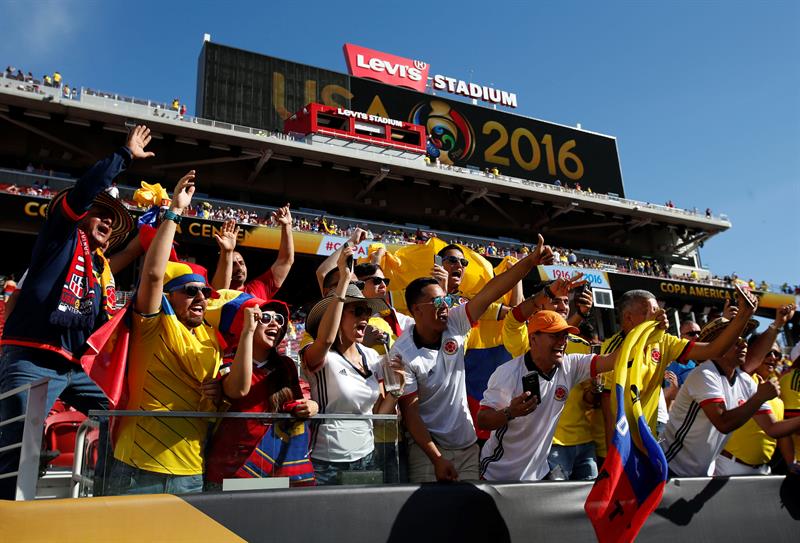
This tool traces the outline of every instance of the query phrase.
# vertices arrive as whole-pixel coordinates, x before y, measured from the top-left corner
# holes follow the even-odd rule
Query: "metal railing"
[[[49,378],[41,378],[32,382],[10,390],[0,395],[0,402],[20,394],[27,392],[27,400],[22,414],[0,421],[0,428],[23,422],[23,429],[21,441],[0,447],[0,453],[12,452],[18,450],[20,455],[17,470],[0,474],[0,479],[16,477],[16,485],[15,500],[31,500],[35,498],[40,464],[40,457],[44,426],[48,384]]]

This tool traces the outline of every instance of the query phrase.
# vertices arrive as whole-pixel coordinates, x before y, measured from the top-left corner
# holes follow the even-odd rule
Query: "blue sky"
[[[0,61],[39,75],[59,69],[67,83],[166,101],[178,96],[194,110],[197,60],[204,32],[212,35],[212,41],[345,72],[342,43],[350,42],[407,57],[422,59],[449,74],[518,93],[519,113],[616,136],[628,197],[660,203],[671,199],[680,207],[727,213],[735,227],[709,241],[701,253],[705,265],[719,275],[736,271],[741,277],[778,283],[800,283],[800,246],[796,236],[800,199],[800,3],[794,1],[612,2],[391,2],[221,2],[16,1],[0,0]]]

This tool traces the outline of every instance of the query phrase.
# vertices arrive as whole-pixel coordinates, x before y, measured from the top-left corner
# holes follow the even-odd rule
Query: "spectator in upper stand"
[[[755,281],[751,278],[747,283],[747,284],[751,291],[756,289],[756,285]]]
[[[707,208],[705,214],[707,218],[711,218],[712,217],[712,213],[711,208]]]
[[[758,385],[740,369],[746,360],[747,344],[739,335],[741,328],[735,325],[736,319],[729,321],[722,317],[707,324],[702,331],[698,341],[713,345],[719,337],[734,329],[738,339],[721,355],[715,356],[698,366],[689,376],[680,390],[670,412],[670,418],[662,443],[671,474],[683,477],[711,476],[715,470],[715,461],[722,450],[731,432],[742,426],[751,418],[771,437],[776,439],[800,430],[800,419],[777,421],[767,402],[780,394],[780,388],[776,381],[766,381]],[[748,312],[741,306],[737,318]]]
[[[283,283],[288,275],[294,262],[294,247],[292,231],[292,220],[289,203],[272,213],[272,219],[275,224],[280,225],[281,231],[281,236],[278,256],[272,266],[260,276],[247,282],[247,266],[241,254],[235,250],[236,242],[236,235],[232,239],[228,237],[225,241],[216,238],[220,249],[220,253],[215,274],[211,284],[215,288],[230,288],[234,290],[240,290],[262,299],[272,299]],[[225,284],[230,277],[230,285]]]
[[[179,115],[182,117],[185,115],[187,110],[187,106],[184,104],[182,104],[179,111]]]
[[[746,328],[753,329],[757,322],[750,319],[757,306],[757,301],[752,295],[746,294],[752,302],[752,306],[740,297],[739,311],[728,327],[710,342],[692,341],[667,334],[659,342],[647,346],[648,353],[644,361],[642,380],[641,400],[643,413],[653,435],[657,435],[657,413],[666,367],[672,360],[685,361],[691,357],[698,360],[707,360],[716,358],[727,352]],[[625,293],[620,299],[617,305],[620,316],[621,330],[606,340],[602,347],[603,355],[615,351],[623,342],[627,333],[660,310],[655,297],[652,293],[642,290],[633,290]],[[614,375],[610,373],[605,376],[605,390],[601,401],[606,429],[606,437],[609,441],[613,435],[613,419],[610,406],[615,402],[611,388]]]
[[[180,105],[180,101],[178,98],[174,98],[171,104],[171,109],[175,111],[179,111]]]
[[[414,326],[401,336],[390,351],[390,357],[399,356],[406,370],[406,394],[400,398],[400,406],[406,426],[414,442],[409,445],[409,473],[412,482],[478,479],[478,451],[475,432],[467,400],[464,360],[466,337],[473,325],[491,304],[519,283],[543,259],[548,261],[552,254],[539,235],[539,243],[535,251],[503,273],[494,277],[470,300],[462,305],[456,305],[456,298],[445,291],[437,279],[430,277],[414,279],[405,290],[406,304],[415,320]],[[464,269],[460,261],[453,264]]]
[[[126,146],[96,164],[78,180],[74,187],[60,193],[50,202],[46,221],[36,240],[26,278],[18,296],[19,303],[5,324],[2,341],[3,353],[0,363],[0,392],[5,392],[43,377],[49,378],[46,410],[60,397],[84,413],[91,409],[104,409],[108,405],[105,396],[84,372],[78,362],[85,350],[88,337],[115,313],[115,287],[112,269],[103,253],[123,241],[134,225],[133,219],[123,205],[102,192],[133,160],[151,157],[155,154],[144,150],[151,140],[147,127],[137,125],[129,135]],[[0,419],[7,420],[20,415],[27,400],[26,392],[0,402]],[[0,428],[0,449],[20,440],[22,427],[12,424]],[[0,475],[16,470],[19,450],[0,452]],[[0,498],[13,499],[15,492],[15,477],[0,478]]]
[[[385,393],[379,356],[374,350],[361,345],[369,317],[388,308],[385,302],[378,298],[365,298],[356,285],[350,285],[350,270],[346,260],[353,255],[353,247],[346,247],[340,252],[337,263],[339,281],[332,294],[325,297],[312,307],[306,320],[306,330],[315,340],[301,351],[302,368],[311,387],[311,398],[319,404],[322,413],[361,414],[395,414],[398,398]],[[373,426],[370,420],[345,421],[329,419],[319,423],[314,431],[311,456],[318,484],[341,484],[341,472],[375,470]],[[401,383],[403,378],[402,367],[394,365]]]
[[[574,252],[571,249],[568,254],[568,263],[573,266],[577,263],[577,257]]]
[[[146,253],[133,310],[127,372],[128,409],[157,413],[161,411],[216,411],[220,393],[218,374],[222,355],[217,333],[205,320],[207,305],[213,290],[207,286],[204,268],[186,263],[168,261],[177,226],[195,191],[193,169],[178,182],[169,207]],[[114,445],[114,459],[107,481],[110,494],[171,493],[197,492],[202,491],[203,451],[210,424],[208,419],[125,417],[120,420]],[[248,352],[240,347],[243,356]]]
[[[61,72],[56,71],[53,74],[53,86],[57,88],[61,87],[62,77],[60,73]]]
[[[382,269],[378,264],[368,263],[363,263],[355,266],[353,271],[358,279],[364,283],[362,291],[366,298],[380,298],[387,302],[388,310],[370,318],[363,344],[374,349],[380,354],[385,354],[401,333],[414,323],[414,319],[393,309],[388,289],[390,280],[385,277]],[[380,249],[374,260],[379,262],[382,257],[381,252],[385,253],[385,249]]]
[[[47,74],[46,73],[43,77],[43,82],[44,86],[51,87],[53,86],[53,84],[51,76]]]
[[[65,98],[70,98],[71,94],[70,88],[68,84],[65,83],[62,90],[62,96]]]

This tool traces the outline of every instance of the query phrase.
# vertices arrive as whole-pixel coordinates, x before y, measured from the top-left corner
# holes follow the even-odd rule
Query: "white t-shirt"
[[[557,424],[570,392],[575,385],[590,378],[593,354],[566,354],[550,379],[540,373],[539,382],[541,402],[533,412],[528,415],[513,419],[504,426],[492,432],[481,452],[480,471],[482,477],[490,481],[542,480],[550,472],[547,460]],[[523,393],[522,377],[528,373],[524,355],[513,359],[497,368],[490,378],[487,389],[484,393],[480,406],[500,410],[509,406],[512,399]]]
[[[749,376],[737,368],[732,383],[712,361],[706,361],[695,368],[686,379],[671,407],[670,418],[665,431],[663,446],[670,469],[677,475],[686,477],[703,476],[711,476],[714,472],[716,458],[722,450],[730,434],[724,434],[717,430],[705,414],[701,406],[710,403],[724,403],[726,410],[734,409],[746,402],[756,391],[756,384]],[[769,413],[770,409],[767,404],[763,404],[757,413]]]
[[[476,436],[467,401],[464,360],[466,337],[472,326],[466,311],[466,304],[450,308],[447,329],[443,332],[439,350],[417,346],[414,337],[414,327],[407,329],[397,340],[390,351],[390,358],[396,354],[400,355],[405,369],[405,395],[417,393],[419,414],[423,422],[436,443],[448,449],[463,449],[475,443]]]
[[[362,356],[362,364],[371,371],[367,377],[362,376],[349,361],[336,351],[330,350],[321,369],[312,373],[303,365],[303,371],[310,386],[312,400],[319,403],[319,414],[372,414],[372,410],[379,396],[380,364],[380,357],[373,349],[360,345],[356,345]],[[311,444],[312,458],[330,462],[351,462],[364,457],[374,450],[374,442],[372,421],[324,419],[312,426]]]
[[[668,422],[669,418],[669,412],[667,406],[663,387],[662,387],[659,394],[658,410],[657,415],[657,423],[664,423]]]

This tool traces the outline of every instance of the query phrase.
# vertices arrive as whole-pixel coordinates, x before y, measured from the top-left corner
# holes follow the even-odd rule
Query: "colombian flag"
[[[615,369],[616,405],[616,421],[614,435],[601,471],[583,507],[593,525],[599,542],[629,542],[634,540],[649,515],[660,503],[668,475],[667,461],[662,450],[651,433],[638,398],[641,387],[641,370],[644,359],[646,345],[658,341],[664,330],[657,330],[655,321],[648,321],[631,330],[620,349]]]

